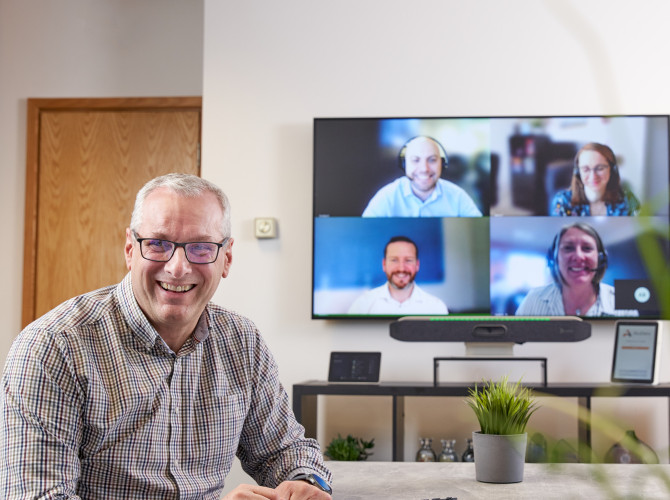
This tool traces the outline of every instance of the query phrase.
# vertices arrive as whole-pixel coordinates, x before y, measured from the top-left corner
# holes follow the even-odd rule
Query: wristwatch
[[[296,476],[291,479],[293,481],[298,480],[305,481],[325,492],[332,495],[332,489],[324,479],[315,474],[309,473],[311,474],[300,474]]]

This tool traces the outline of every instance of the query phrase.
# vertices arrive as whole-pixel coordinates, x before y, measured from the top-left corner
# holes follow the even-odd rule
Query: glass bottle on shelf
[[[462,455],[462,461],[465,462],[474,462],[474,452],[471,438],[467,438],[467,446],[465,450]]]
[[[442,450],[438,457],[438,462],[458,462],[458,457],[454,449],[455,440],[450,440],[442,439],[441,442],[442,446]]]
[[[432,448],[432,438],[420,438],[420,448],[417,453],[416,458],[417,462],[436,462],[436,455]]]
[[[652,448],[638,438],[633,430],[629,430],[625,432],[625,436],[622,442],[614,444],[608,451],[605,456],[605,463],[636,464],[659,464],[658,456]]]

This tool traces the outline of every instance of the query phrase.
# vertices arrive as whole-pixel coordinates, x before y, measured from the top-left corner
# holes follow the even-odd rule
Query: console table
[[[401,382],[369,384],[365,383],[346,384],[321,381],[309,381],[293,385],[293,409],[297,419],[305,428],[307,437],[317,438],[317,397],[332,395],[359,396],[388,396],[392,398],[392,453],[393,461],[404,461],[404,408],[406,396],[452,396],[463,397],[467,396],[470,385],[441,383],[437,385],[429,382],[425,383]],[[656,385],[581,384],[562,384],[558,383],[539,386],[527,385],[539,394],[578,398],[578,404],[587,410],[591,410],[591,399],[595,397],[667,397],[670,410],[670,384]],[[591,427],[589,421],[584,422],[580,420],[578,424],[578,441],[591,447]],[[668,425],[670,437],[670,421]]]
[[[619,498],[670,499],[670,485],[664,482],[670,480],[670,465],[592,464],[525,464],[523,482],[510,484],[495,484],[476,482],[474,463],[360,462],[340,462],[328,461],[327,465],[333,473],[333,500],[416,500],[455,497],[459,500],[488,499],[503,500],[569,499],[584,499],[593,500]]]

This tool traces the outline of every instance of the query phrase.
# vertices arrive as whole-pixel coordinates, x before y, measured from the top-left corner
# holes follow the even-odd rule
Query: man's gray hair
[[[134,207],[131,218],[130,225],[131,230],[137,231],[142,222],[144,203],[148,195],[158,188],[166,188],[181,196],[190,197],[196,197],[208,192],[214,194],[217,198],[219,202],[223,213],[222,224],[222,237],[226,238],[231,236],[230,202],[224,192],[217,186],[209,181],[195,175],[179,173],[172,173],[157,177],[147,182],[140,190],[137,194]]]

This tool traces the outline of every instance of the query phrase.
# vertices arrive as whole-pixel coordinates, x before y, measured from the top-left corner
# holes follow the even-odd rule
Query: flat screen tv
[[[669,205],[670,165],[669,116],[634,116],[316,118],[314,122],[313,257],[312,317],[323,319],[397,318],[408,316],[566,316],[586,319],[629,318],[668,319],[667,292],[659,282],[657,266],[667,267],[669,259]]]

